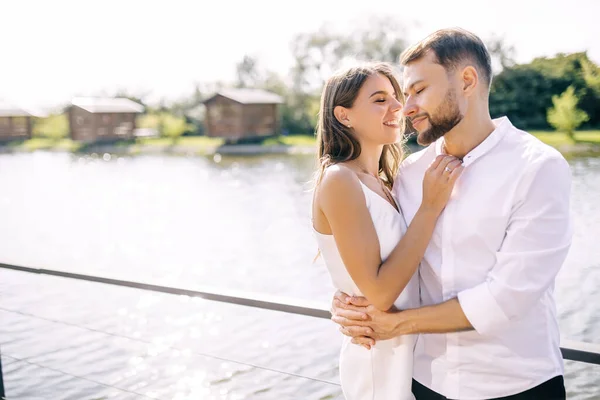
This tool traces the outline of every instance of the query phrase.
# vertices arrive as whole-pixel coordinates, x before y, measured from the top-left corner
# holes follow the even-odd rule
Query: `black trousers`
[[[566,395],[563,376],[557,376],[535,387],[524,392],[509,396],[492,399],[489,400],[562,400],[566,400]],[[417,400],[449,400],[449,399],[431,390],[413,379],[412,386],[412,391]]]

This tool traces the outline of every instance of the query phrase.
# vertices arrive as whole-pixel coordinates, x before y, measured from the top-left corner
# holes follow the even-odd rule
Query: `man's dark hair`
[[[400,64],[406,65],[423,57],[430,51],[435,55],[437,63],[441,65],[448,71],[452,71],[465,62],[471,62],[478,72],[481,77],[485,80],[489,88],[492,79],[491,58],[489,52],[480,38],[472,33],[459,28],[440,29],[404,51],[400,57]]]

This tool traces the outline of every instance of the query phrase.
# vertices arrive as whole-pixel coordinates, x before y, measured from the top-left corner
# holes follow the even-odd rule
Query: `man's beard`
[[[423,113],[413,117],[410,119],[414,119],[426,116],[429,123],[430,127],[422,132],[418,132],[417,141],[420,145],[426,146],[434,142],[438,139],[443,136],[461,122],[463,118],[458,107],[454,90],[453,89],[449,89],[442,104],[437,108],[433,114],[433,118],[429,113]]]

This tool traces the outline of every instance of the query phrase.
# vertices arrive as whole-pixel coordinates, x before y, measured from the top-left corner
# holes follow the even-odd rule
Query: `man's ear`
[[[476,69],[472,66],[468,65],[463,69],[461,77],[462,81],[462,90],[465,96],[469,96],[475,92],[479,85],[479,77]]]
[[[341,124],[345,126],[350,127],[352,126],[349,117],[349,113],[347,108],[340,106],[336,106],[334,109],[334,114],[336,118]]]

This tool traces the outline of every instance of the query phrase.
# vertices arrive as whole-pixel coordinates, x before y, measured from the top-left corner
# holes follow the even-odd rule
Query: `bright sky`
[[[235,65],[246,54],[259,57],[260,66],[286,74],[292,63],[290,43],[295,33],[315,31],[326,22],[342,29],[351,29],[369,16],[394,16],[406,22],[408,39],[413,42],[440,28],[458,26],[470,30],[484,39],[496,34],[515,47],[517,62],[527,62],[537,56],[552,56],[559,52],[586,51],[595,62],[600,63],[600,0],[505,0],[497,1],[475,0],[421,0],[413,2],[393,0],[359,1],[300,0],[296,1],[242,0],[238,1],[164,0],[109,0],[97,1],[73,0],[0,0],[2,20],[0,30],[2,61],[0,65],[0,100],[29,108],[61,106],[77,95],[112,94],[121,88],[133,94],[149,93],[151,102],[163,97],[172,100],[191,94],[195,82],[234,81]]]

